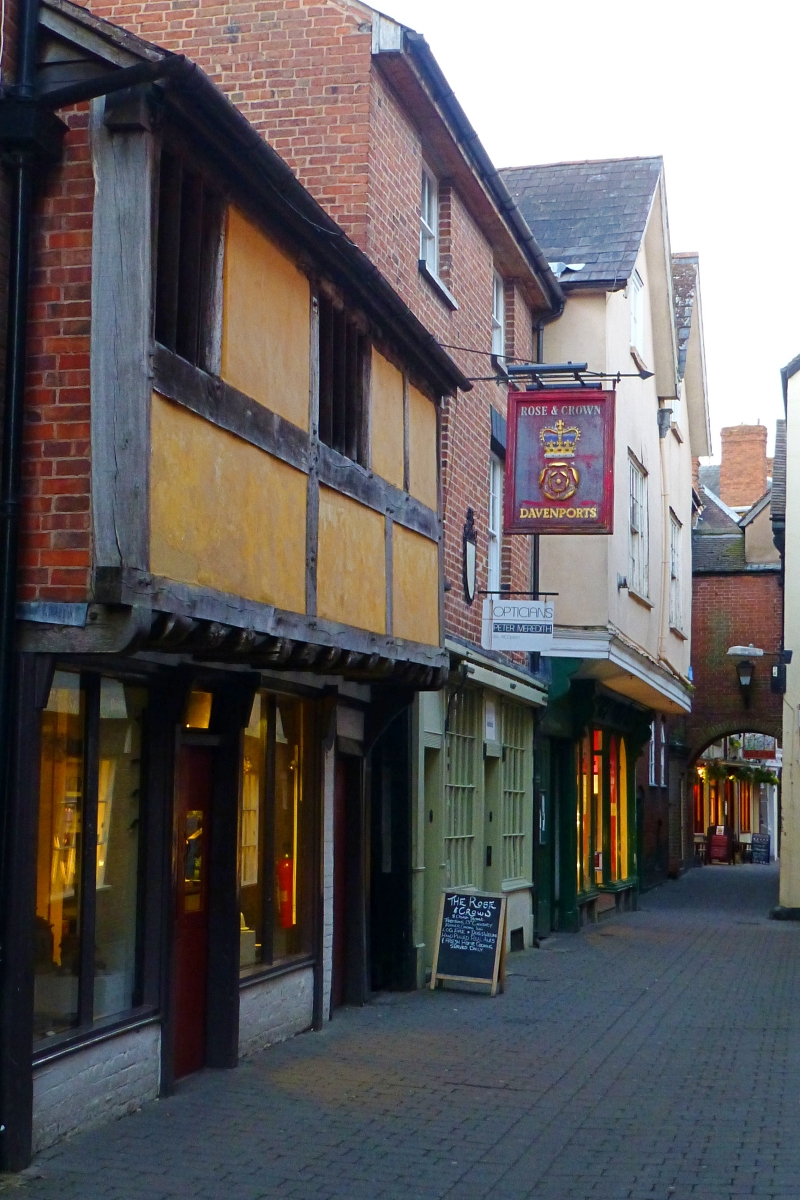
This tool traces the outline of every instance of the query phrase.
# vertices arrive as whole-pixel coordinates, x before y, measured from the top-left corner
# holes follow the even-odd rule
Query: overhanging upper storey
[[[425,145],[443,173],[455,187],[492,247],[496,268],[506,277],[518,280],[534,312],[558,314],[563,310],[564,294],[543,252],[463,110],[423,36],[373,10],[372,15],[372,55],[418,129]]]

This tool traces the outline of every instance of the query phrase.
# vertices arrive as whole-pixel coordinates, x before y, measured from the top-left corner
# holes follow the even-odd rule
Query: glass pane
[[[112,679],[102,679],[100,700],[97,833],[94,1019],[125,1011],[134,1005],[137,958],[137,909],[139,868],[142,719],[147,700],[147,691]]]
[[[184,854],[184,912],[202,912],[203,894],[202,888],[203,882],[204,858],[203,850],[204,814],[202,809],[190,810],[186,811]]]
[[[263,956],[264,874],[264,828],[263,811],[265,788],[267,701],[265,696],[257,693],[244,739],[240,820],[239,880],[240,886],[240,969],[244,971],[260,962]]]
[[[275,875],[274,890],[273,961],[297,953],[302,949],[301,932],[298,920],[299,905],[298,884],[302,882],[299,859],[302,849],[298,835],[303,813],[303,704],[298,701],[282,698],[277,701],[275,725],[275,797],[274,830]]]
[[[34,1039],[46,1037],[78,1024],[78,983],[80,956],[81,832],[83,813],[84,763],[84,698],[78,674],[57,671],[42,719],[41,768],[37,860],[37,885],[34,941],[35,961]]]
[[[185,720],[185,724],[187,728],[207,730],[209,727],[213,697],[212,693],[203,691],[193,690],[190,694],[188,699]]]
[[[601,884],[603,880],[603,849],[604,833],[603,810],[604,801],[603,788],[603,732],[595,729],[593,737],[593,783],[594,809],[594,884]]]

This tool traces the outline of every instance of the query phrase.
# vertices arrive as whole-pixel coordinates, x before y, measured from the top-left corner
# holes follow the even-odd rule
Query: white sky
[[[796,70],[800,7],[796,0],[551,0],[545,4],[524,0],[384,0],[376,6],[423,34],[497,167],[578,159],[663,154],[665,165],[672,250],[699,251],[714,457],[719,458],[719,428],[742,422],[768,424],[772,446],[775,420],[783,414],[779,369],[800,351],[800,170]]]

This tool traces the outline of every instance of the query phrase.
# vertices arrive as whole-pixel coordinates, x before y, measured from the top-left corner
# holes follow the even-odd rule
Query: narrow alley
[[[204,1071],[181,1082],[174,1097],[148,1104],[132,1117],[56,1146],[13,1182],[32,1200],[154,1200],[191,1196],[201,1200],[299,1197],[326,1200],[397,1198],[600,1198],[717,1200],[745,1195],[797,1200],[800,1174],[800,1011],[800,927],[767,918],[777,899],[777,866],[704,867],[643,896],[640,909],[512,956],[507,991],[496,999],[452,991],[383,994],[367,1007],[342,1009],[322,1033],[297,1037],[228,1071]]]

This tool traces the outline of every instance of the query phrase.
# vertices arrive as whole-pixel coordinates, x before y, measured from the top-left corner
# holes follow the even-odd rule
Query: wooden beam
[[[157,392],[211,422],[307,474],[311,472],[314,437],[225,382],[193,366],[160,345],[156,345],[153,357],[153,386]],[[382,514],[392,510],[396,522],[435,541],[440,541],[441,524],[437,514],[413,497],[330,447],[317,441],[319,459],[316,465],[320,482]]]
[[[146,569],[149,561],[150,352],[151,348],[152,232],[152,207],[155,149],[152,135],[144,130],[130,130],[117,135],[104,125],[104,98],[91,103],[90,127],[95,183],[92,244],[91,335],[90,375],[91,391],[91,473],[94,554],[96,566],[122,566]]]

